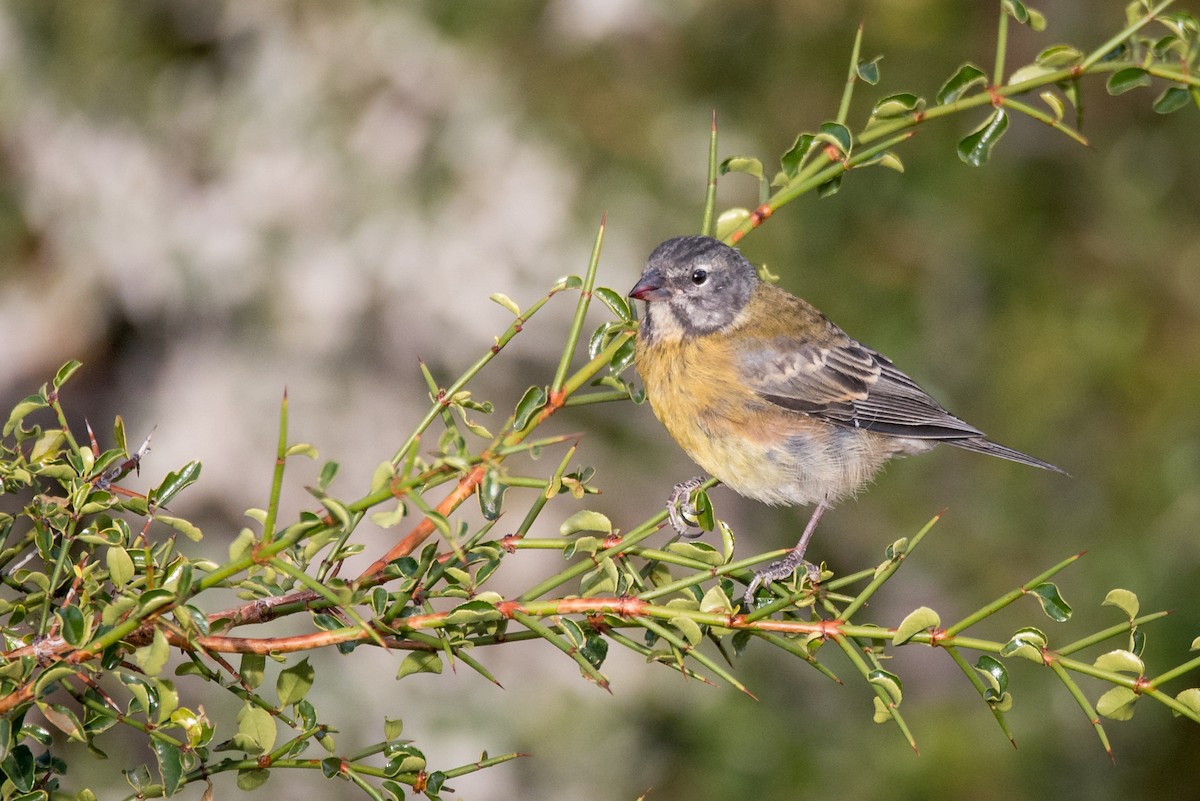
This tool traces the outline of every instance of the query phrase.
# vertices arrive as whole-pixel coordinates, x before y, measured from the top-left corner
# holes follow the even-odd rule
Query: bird
[[[629,296],[646,304],[638,326],[634,362],[653,413],[690,458],[712,477],[741,495],[770,505],[815,506],[798,542],[785,557],[757,572],[743,595],[747,609],[754,606],[755,592],[765,582],[787,578],[803,565],[814,583],[821,573],[803,559],[820,517],[835,503],[858,492],[892,457],[919,454],[945,444],[1066,475],[1065,471],[1045,461],[989,440],[982,431],[954,416],[883,355],[849,336],[810,303],[760,278],[756,269],[738,250],[708,236],[674,237],[655,247]],[[705,478],[700,476],[676,485],[666,505],[672,525],[681,535],[698,537],[686,520],[697,512],[688,499]]]

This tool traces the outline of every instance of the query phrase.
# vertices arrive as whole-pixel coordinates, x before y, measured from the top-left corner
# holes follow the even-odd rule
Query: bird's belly
[[[771,505],[800,505],[846,498],[870,481],[889,457],[922,449],[920,444],[833,424],[770,404],[747,390],[713,381],[695,361],[681,358],[644,376],[652,409],[680,446],[701,468],[740,494]]]

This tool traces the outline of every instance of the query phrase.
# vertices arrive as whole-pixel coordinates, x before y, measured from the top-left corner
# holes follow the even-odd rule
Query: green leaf
[[[310,665],[308,659],[304,658],[299,663],[280,672],[277,680],[276,689],[281,707],[285,707],[294,704],[304,698],[313,685],[315,673],[315,669]]]
[[[238,789],[244,792],[250,792],[260,787],[265,784],[269,777],[269,770],[254,768],[256,769],[239,770],[237,774],[236,785]]]
[[[860,61],[857,66],[856,71],[857,76],[866,83],[873,86],[877,84],[880,78],[879,63],[883,56],[878,56],[870,61]]]
[[[669,620],[670,624],[680,632],[690,645],[694,646],[699,644],[703,639],[703,632],[701,628],[695,621],[690,618],[681,616],[676,616]]]
[[[1001,649],[1001,655],[1006,657],[1017,656],[1039,663],[1043,663],[1043,650],[1047,645],[1047,636],[1037,628],[1026,627],[1017,631],[1013,636]]]
[[[878,101],[871,112],[872,119],[888,119],[903,116],[921,111],[925,105],[924,99],[911,93],[900,93],[887,96]]]
[[[1115,720],[1128,720],[1132,718],[1134,711],[1134,706],[1139,696],[1127,687],[1119,686],[1110,689],[1099,698],[1096,705],[1096,711],[1103,716]]]
[[[560,536],[570,536],[584,531],[610,534],[613,530],[612,523],[608,517],[600,513],[587,510],[582,510],[572,515],[560,525]]]
[[[478,486],[477,493],[481,512],[486,520],[493,521],[500,517],[504,495],[508,487],[502,480],[500,471],[494,468],[489,468],[485,473]]]
[[[1107,81],[1106,87],[1109,94],[1114,96],[1122,94],[1135,88],[1151,85],[1152,81],[1148,72],[1144,69],[1136,67],[1128,67],[1120,70],[1112,74]]]
[[[986,74],[977,66],[969,62],[963,64],[942,86],[935,97],[935,102],[939,105],[950,103],[960,98],[976,85],[986,86],[988,81]]]
[[[445,619],[445,625],[456,626],[470,625],[500,619],[501,615],[493,604],[476,599],[460,605],[449,612]]]
[[[201,463],[197,461],[191,461],[178,471],[169,473],[160,485],[148,493],[151,501],[160,506],[165,505],[180,492],[199,478],[201,470]]]
[[[127,550],[120,546],[112,546],[106,549],[106,564],[109,574],[109,579],[116,588],[121,589],[132,580],[134,573],[134,566],[133,561]]]
[[[789,178],[794,178],[814,142],[814,136],[809,133],[800,133],[791,147],[781,157],[781,167],[784,174]]]
[[[30,395],[16,405],[12,411],[3,429],[3,436],[8,437],[26,416],[34,411],[48,406],[46,399],[40,395]]]
[[[727,237],[746,220],[750,218],[751,214],[749,210],[742,208],[733,208],[723,212],[718,216],[715,234],[716,238],[723,240]]]
[[[234,740],[237,747],[250,753],[257,754],[266,752],[271,750],[275,742],[277,734],[277,729],[274,717],[266,710],[247,702],[242,708],[237,716],[238,730]]]
[[[818,134],[813,138],[818,142],[824,142],[834,147],[844,157],[850,153],[853,143],[853,137],[850,131],[846,126],[836,122],[825,122],[820,126]]]
[[[545,389],[539,386],[531,386],[524,394],[516,406],[514,417],[514,430],[521,431],[525,428],[534,413],[543,407],[546,402],[546,394]]]
[[[1144,674],[1144,664],[1141,659],[1130,651],[1118,649],[1102,655],[1095,660],[1094,665],[1098,669],[1111,671],[1131,673],[1140,676]]]
[[[1034,63],[1020,68],[1013,72],[1006,83],[1011,86],[1019,84],[1042,77],[1056,71],[1054,68]]]
[[[1175,700],[1182,704],[1196,714],[1200,714],[1200,689],[1194,688],[1190,688],[1184,690],[1175,696]],[[1181,713],[1173,710],[1173,714],[1177,716]]]
[[[711,546],[706,543],[700,542],[677,541],[669,544],[665,550],[670,553],[679,555],[707,565],[718,566],[725,563],[725,558]]]
[[[403,719],[393,719],[385,717],[384,721],[385,731],[385,739],[390,742],[399,739],[403,732]]]
[[[1084,58],[1084,54],[1079,50],[1068,45],[1061,44],[1052,46],[1041,51],[1035,60],[1037,64],[1057,70],[1080,63]]]
[[[515,316],[519,317],[521,313],[520,307],[510,298],[505,294],[497,292],[490,295],[489,299],[500,305],[510,312]]]
[[[193,542],[199,542],[203,537],[201,530],[195,525],[186,519],[160,514],[155,514],[153,519],[179,532]]]
[[[940,626],[940,617],[937,612],[930,608],[922,606],[907,615],[897,627],[892,640],[894,645],[901,645],[907,642],[917,633]]]
[[[252,689],[257,687],[262,683],[265,666],[265,655],[247,653],[242,656],[240,664],[239,675],[243,683]]]
[[[66,642],[73,647],[78,648],[84,644],[90,632],[81,609],[77,606],[72,605],[61,608],[55,614],[59,622],[61,635]]]
[[[598,298],[623,322],[631,322],[633,319],[632,311],[630,305],[624,296],[608,287],[597,287],[594,291],[594,296]]]
[[[164,632],[161,628],[155,628],[152,641],[149,645],[136,649],[132,655],[133,660],[148,676],[157,676],[164,668],[169,656],[169,643]]]
[[[182,754],[177,746],[152,739],[151,745],[155,753],[163,786],[163,795],[169,797],[175,794],[181,785],[183,777],[183,767]]]
[[[1057,622],[1066,622],[1072,614],[1072,609],[1062,598],[1056,585],[1050,581],[1038,585],[1031,590],[1032,594],[1038,599],[1046,615]]]
[[[1167,87],[1153,103],[1153,110],[1160,114],[1168,114],[1178,110],[1188,104],[1191,95],[1187,89],[1177,86]]]
[[[992,149],[1008,128],[1008,120],[1007,115],[1003,109],[996,109],[979,128],[961,140],[957,147],[958,155],[963,162],[971,166],[981,166],[987,162],[990,157]]]
[[[419,673],[428,673],[441,674],[443,667],[439,654],[432,652],[421,652],[417,651],[409,654],[402,662],[396,675],[397,681],[409,675]]]
[[[719,165],[719,172],[723,175],[732,172],[736,172],[748,174],[760,180],[764,180],[763,166],[760,160],[755,158],[739,156],[734,156],[726,159]]]
[[[36,705],[44,717],[54,726],[66,734],[70,739],[80,742],[86,742],[83,726],[73,711],[64,706],[57,704],[50,704],[39,700]]]
[[[1020,0],[1002,0],[1002,8],[1004,12],[1008,14],[1021,24],[1026,24],[1029,20],[1029,12]]]
[[[56,390],[62,387],[66,382],[83,364],[76,360],[70,360],[61,367],[57,372],[53,380],[53,386]]]
[[[1116,607],[1122,610],[1130,620],[1136,618],[1140,609],[1140,603],[1135,593],[1124,589],[1117,588],[1109,591],[1102,603],[1103,606],[1111,606]]]
[[[817,189],[817,197],[822,198],[831,196],[835,194],[839,191],[842,181],[842,176],[839,175],[820,185]]]
[[[985,654],[980,656],[974,668],[990,683],[990,688],[984,696],[989,700],[998,699],[1007,691],[1008,677],[1007,669],[995,658]]]
[[[874,669],[868,675],[868,681],[872,684],[882,687],[887,693],[891,700],[892,706],[898,706],[902,700],[902,683],[897,675],[881,669]]]

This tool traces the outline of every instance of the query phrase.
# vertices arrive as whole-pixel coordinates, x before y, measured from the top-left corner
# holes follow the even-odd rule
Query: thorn
[[[712,118],[711,129],[714,133],[717,129],[717,112],[715,107],[712,112]]]
[[[600,228],[603,229],[606,227],[607,215],[607,210],[605,210],[602,215],[600,223]]]

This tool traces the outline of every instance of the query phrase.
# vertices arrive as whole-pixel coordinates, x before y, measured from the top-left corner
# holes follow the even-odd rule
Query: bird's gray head
[[[653,251],[639,281],[629,293],[631,297],[647,302],[647,314],[643,324],[643,334],[653,336],[676,332],[680,334],[707,334],[728,326],[748,303],[759,279],[754,268],[737,250],[709,237],[688,236],[666,240]]]

